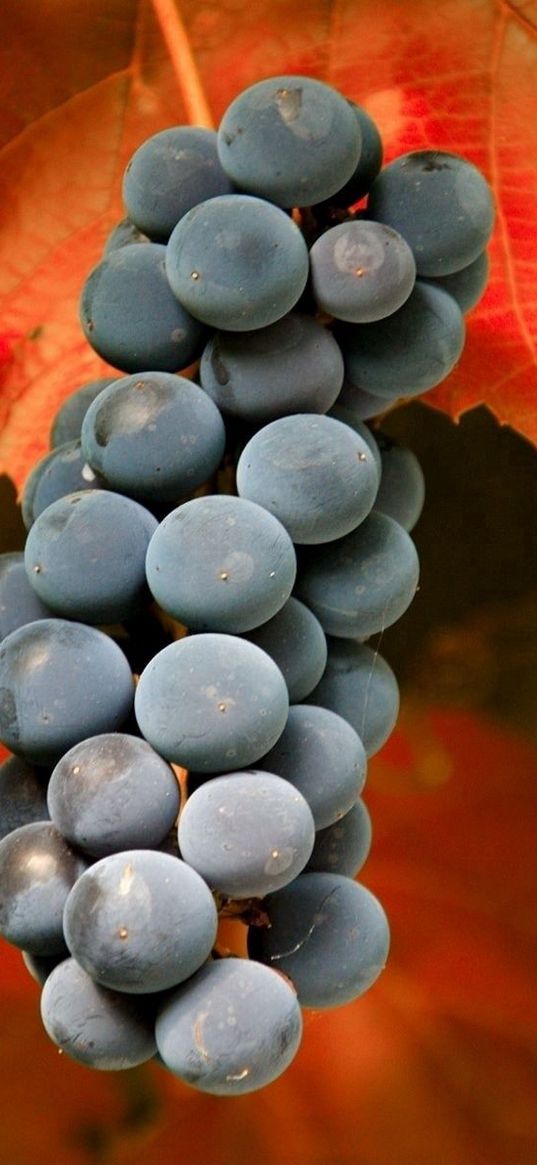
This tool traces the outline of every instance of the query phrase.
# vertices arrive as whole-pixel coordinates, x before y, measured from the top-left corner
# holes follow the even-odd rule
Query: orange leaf
[[[155,10],[167,28],[171,0],[91,0],[72,0],[67,8],[49,0],[4,0],[0,118],[0,202],[5,214],[0,242],[0,359],[3,363],[0,455],[20,487],[34,459],[46,449],[50,419],[64,397],[84,380],[105,374],[106,368],[85,343],[77,319],[77,298],[88,271],[99,257],[106,234],[121,215],[120,178],[131,152],[152,132],[188,119],[188,108],[204,108],[192,86],[196,70],[216,122],[239,89],[278,72],[306,73],[329,81],[366,106],[380,124],[388,158],[414,147],[435,146],[463,153],[483,169],[495,188],[499,222],[491,249],[492,277],[488,292],[470,320],[467,348],[456,372],[425,399],[455,416],[482,400],[505,422],[537,441],[536,300],[534,290],[537,271],[537,122],[534,115],[537,66],[537,0],[451,0],[435,7],[427,0],[402,5],[400,0],[307,0],[299,5],[288,0],[258,0],[253,4],[225,0],[219,6],[185,0],[180,4],[185,31],[183,50],[192,55],[194,73],[184,65],[178,86],[173,29],[166,43]]]

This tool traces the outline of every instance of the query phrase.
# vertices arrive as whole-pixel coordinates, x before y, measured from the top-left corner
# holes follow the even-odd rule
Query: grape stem
[[[178,820],[188,798],[188,770],[172,762],[171,767],[175,775],[180,791],[180,805],[178,817]]]
[[[214,129],[214,121],[206,98],[196,62],[193,55],[188,35],[183,22],[178,5],[174,0],[151,0],[154,12],[159,25],[185,106],[189,123],[210,129]]]

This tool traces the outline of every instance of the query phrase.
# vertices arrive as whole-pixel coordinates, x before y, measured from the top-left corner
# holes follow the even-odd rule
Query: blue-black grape
[[[346,378],[351,385],[374,395],[390,400],[398,396],[415,396],[432,388],[447,376],[458,360],[463,348],[465,335],[464,320],[458,304],[448,293],[435,285],[418,279],[408,299],[396,312],[381,321],[365,324],[340,324],[336,334],[344,356]]]
[[[212,475],[221,460],[225,445],[225,428],[218,409],[200,387],[185,378],[161,372],[143,372],[138,375],[118,379],[89,408],[82,427],[82,442],[86,457],[96,472],[101,473],[112,489],[149,501],[174,501],[196,488]]]
[[[283,731],[288,713],[288,694],[284,678],[273,660],[255,645],[233,636],[217,634],[197,634],[171,644],[156,655],[143,672],[136,690],[135,711],[141,732],[162,756],[184,767],[202,772],[219,772],[235,770],[250,765],[271,748]]]
[[[316,1009],[331,1008],[353,1000],[368,990],[385,966],[389,945],[389,927],[384,910],[374,895],[362,885],[342,875],[329,873],[303,873],[288,886],[268,896],[263,905],[268,918],[267,926],[249,928],[249,956],[282,972],[292,980],[300,1005]]]
[[[59,615],[93,624],[115,623],[133,616],[140,608],[146,596],[145,559],[150,539],[158,525],[157,520],[143,507],[131,499],[107,490],[70,493],[47,507],[35,521],[28,535],[25,550],[25,565],[28,577],[40,599]]]
[[[56,966],[65,959],[69,957],[69,952],[65,945],[63,952],[57,955],[46,956],[33,955],[26,951],[22,951],[22,958],[24,966],[30,975],[39,986],[44,986],[47,979]]]
[[[494,205],[491,190],[482,173],[471,163],[462,157],[440,150],[423,150],[408,153],[397,158],[382,170],[371,188],[367,208],[370,217],[391,226],[403,235],[414,252],[418,274],[429,276],[447,275],[472,263],[488,244],[494,222]]]
[[[22,499],[22,515],[26,529],[30,530],[35,520],[49,505],[68,494],[80,491],[106,488],[106,482],[88,463],[79,438],[56,447],[35,465],[25,484]]]
[[[131,994],[144,994],[162,991],[185,980],[197,970],[210,954],[216,936],[217,912],[211,892],[201,877],[181,860],[156,850],[134,849],[104,857],[90,867],[78,880],[68,896],[64,913],[64,934],[71,954],[89,975],[104,986]]]
[[[260,767],[287,780],[301,792],[312,812],[316,830],[322,830],[345,815],[355,802],[365,783],[367,762],[364,747],[358,735],[347,721],[332,711],[323,707],[305,704],[290,706],[289,714],[285,729],[274,747],[259,761]]]
[[[92,1068],[108,1071],[132,1068],[152,1058],[156,1051],[154,1028],[154,1007],[148,1006],[146,1001],[127,996],[100,986],[81,968],[72,957],[57,966],[48,976],[41,997],[41,1017],[47,1034],[60,1049],[76,1061]]]
[[[401,394],[397,391],[389,398],[384,397],[367,391],[353,384],[346,378],[335,405],[338,410],[343,409],[347,413],[352,415],[356,421],[364,421],[377,417],[387,411],[395,402]],[[347,418],[340,418],[346,420],[346,424],[351,422]]]
[[[52,424],[50,434],[50,445],[52,449],[69,442],[78,440],[80,437],[82,422],[89,406],[102,390],[114,382],[115,378],[109,377],[94,380],[83,385],[73,392],[65,399],[55,415]]]
[[[95,736],[80,742],[64,755],[53,770],[48,787],[47,800],[51,818],[58,829],[69,842],[89,854],[98,858],[123,850],[141,848],[156,848],[164,840],[178,815],[180,798],[177,780],[169,765],[144,740],[124,733],[108,733]]]
[[[8,552],[0,555],[0,642],[13,631],[33,621],[52,617],[52,612],[38,597],[28,580],[25,569],[23,552]]]
[[[330,211],[334,208],[349,208],[368,192],[381,169],[383,157],[383,146],[380,134],[374,121],[363,107],[350,102],[355,117],[358,123],[361,135],[361,150],[356,168],[348,181],[327,200],[313,207],[316,218],[330,218]]]
[[[294,542],[313,544],[332,541],[346,535],[362,522],[372,508],[378,486],[378,474],[369,446],[348,426],[332,418],[306,413],[277,419],[259,430],[245,446],[237,466],[237,488],[240,496],[257,503],[273,514],[285,526]]]
[[[90,271],[83,288],[80,304],[80,320],[87,340],[98,354],[115,367],[129,373],[151,369],[173,373],[188,367],[201,353],[205,340],[205,329],[184,308],[170,290],[165,271],[165,246],[158,244],[133,244],[112,252]]]
[[[416,456],[409,448],[400,444],[382,432],[377,431],[376,436],[379,445],[382,462],[382,474],[378,493],[373,508],[393,518],[409,532],[413,529],[422,512],[425,496],[425,484],[423,472]]]
[[[262,1088],[280,1075],[288,1067],[298,1050],[302,1033],[301,1013],[294,990],[284,979],[269,968],[245,959],[227,958],[207,963],[194,977],[175,991],[164,1001],[157,1017],[156,1028],[157,1046],[165,1066],[186,1083],[203,1092],[225,1096],[241,1095]]]
[[[448,292],[457,302],[461,311],[464,315],[476,306],[484,292],[487,284],[489,273],[489,263],[487,251],[483,251],[471,264],[452,274],[438,277],[433,280],[433,284]]]
[[[106,635],[95,628],[61,619],[46,619],[26,625],[11,633],[0,646],[0,738],[10,750],[40,765],[54,765],[68,748],[89,736],[118,729],[126,720],[132,710],[134,690],[131,670],[120,648]]]
[[[358,323],[367,323],[383,319],[399,309],[408,298],[415,283],[416,267],[412,251],[401,234],[382,223],[356,220],[339,224],[324,232],[315,242],[310,250],[311,282],[316,303],[324,311],[338,319]]]
[[[343,381],[343,359],[338,345],[330,331],[312,317],[300,312],[292,312],[269,326],[248,333],[218,332],[209,341],[201,358],[200,377],[202,387],[224,413],[255,423],[264,423],[292,413],[325,413],[336,400]]]
[[[123,197],[127,211],[133,223],[149,237],[158,242],[166,242],[177,223],[191,208],[212,197],[232,193],[233,185],[220,165],[216,148],[217,136],[215,132],[201,127],[180,125],[166,129],[147,138],[136,151],[128,163],[123,180]]]
[[[241,332],[265,327],[287,314],[298,301],[306,285],[309,267],[307,246],[299,229],[287,214],[259,198],[236,194],[212,198],[189,211],[173,230],[166,251],[166,271],[171,289],[185,309],[197,319],[215,328]]]
[[[103,251],[103,257],[105,258],[115,251],[129,245],[147,243],[151,241],[143,232],[139,230],[131,220],[127,216],[120,220],[112,230],[108,236]]]
[[[306,76],[286,75],[268,78],[242,91],[225,111],[218,132],[218,151],[222,167],[237,186],[283,207],[308,206],[328,198],[350,179],[359,161],[361,145],[361,133],[359,123],[349,103],[333,88]]]
[[[338,399],[338,403],[331,409],[327,415],[347,425],[357,433],[367,444],[373,456],[377,470],[379,483],[382,471],[382,464],[380,452],[375,436],[372,431],[365,422],[357,417],[353,411],[340,404]]]
[[[319,622],[310,610],[296,598],[290,597],[281,609],[267,622],[249,632],[244,637],[267,653],[281,670],[287,686],[291,703],[299,703],[310,693],[319,681],[326,665],[327,653],[326,637]]]
[[[394,520],[374,510],[361,525],[345,537],[324,547],[322,554],[311,551],[305,557],[297,578],[296,593],[315,613],[327,635],[365,639],[393,624],[405,611],[415,595],[419,576],[419,562],[415,546],[407,532]]]
[[[308,698],[308,703],[330,708],[348,721],[360,736],[369,757],[378,751],[387,740],[395,725],[399,709],[399,691],[397,681],[391,667],[379,652],[367,645],[354,640],[329,638],[327,664],[320,682]]]
[[[305,872],[320,872],[335,873],[354,878],[367,859],[371,845],[372,829],[370,816],[363,800],[360,797],[344,816],[330,826],[317,832],[314,847],[310,858],[305,868]]]
[[[315,836],[315,826],[311,810],[301,791],[294,785],[271,772],[256,770],[233,772],[209,780],[192,793],[181,812],[178,831],[179,848],[183,859],[199,873],[211,888],[231,898],[241,899],[261,897],[291,882],[302,870],[311,854]]]
[[[10,943],[32,954],[53,956],[64,952],[63,911],[69,892],[84,870],[87,863],[69,845],[51,822],[46,820],[23,825],[7,835],[0,843],[0,934]]]
[[[225,495],[210,495],[186,502],[168,514],[152,537],[147,554],[146,570],[149,587],[157,601],[165,610],[192,630],[211,630],[234,633],[249,631],[270,619],[289,598],[296,576],[296,556],[289,534],[275,517],[260,506],[248,500]]]
[[[47,786],[49,770],[40,769],[20,757],[10,756],[0,766],[0,839],[21,826],[37,821],[45,821],[50,817],[47,806]]]

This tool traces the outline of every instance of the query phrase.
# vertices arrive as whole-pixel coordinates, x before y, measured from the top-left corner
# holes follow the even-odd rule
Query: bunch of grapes
[[[418,559],[410,532],[423,507],[423,477],[415,456],[366,425],[400,399],[427,392],[450,372],[463,350],[464,319],[484,289],[493,210],[489,188],[476,167],[458,156],[431,150],[403,155],[383,169],[381,136],[366,112],[318,80],[289,76],[265,80],[241,93],[224,114],[218,133],[182,125],[156,134],[137,150],[125,171],[124,196],[128,218],[115,229],[82,291],[81,320],[88,341],[122,376],[85,385],[70,396],[53,421],[50,453],[35,466],[23,493],[26,551],[0,559],[0,737],[13,754],[0,770],[0,930],[42,985],[41,1017],[51,1038],[76,1060],[98,1069],[125,1069],[155,1057],[177,1077],[206,1092],[232,1096],[258,1089],[282,1074],[299,1049],[302,1008],[330,1008],[357,998],[375,981],[386,961],[390,933],[382,905],[355,877],[368,855],[372,827],[362,799],[368,758],[384,744],[398,716],[398,688],[392,670],[367,641],[403,615],[418,587]],[[231,955],[217,938],[219,919],[230,915],[248,926],[248,958]]]

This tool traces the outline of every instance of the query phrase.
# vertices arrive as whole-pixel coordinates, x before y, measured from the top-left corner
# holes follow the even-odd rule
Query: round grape
[[[336,90],[321,82],[305,76],[286,75],[268,78],[242,91],[225,111],[218,132],[218,151],[222,167],[237,186],[283,207],[309,206],[331,196],[351,177],[359,161],[361,145],[360,126],[351,106]]]
[[[361,523],[372,508],[378,486],[378,474],[369,446],[349,427],[332,418],[307,414],[298,414],[274,421],[260,429],[245,446],[237,466],[237,488],[240,495],[262,506],[277,517],[295,543],[317,544],[341,538]]]
[[[329,873],[303,873],[292,883],[268,897],[263,904],[269,923],[263,927],[249,927],[249,948],[250,956],[284,973],[294,985],[301,1006],[318,1009],[335,1007],[357,998],[370,988],[385,966],[389,945],[389,927],[384,910],[374,895],[362,885],[342,875]]]
[[[53,766],[70,747],[89,736],[118,729],[126,720],[132,710],[134,690],[132,674],[126,658],[115,642],[96,628],[60,619],[46,619],[26,625],[11,633],[0,646],[0,738],[10,750],[38,764]]]
[[[103,986],[130,994],[146,994],[165,990],[185,980],[197,970],[210,954],[216,935],[217,915],[213,898],[206,884],[195,871],[179,859],[154,850],[136,849],[110,855],[93,864],[78,880],[68,896],[64,913],[65,938],[71,954],[89,975]]]
[[[260,1089],[275,1079],[287,1068],[297,1052],[302,1032],[301,1014],[293,987],[271,969],[245,959],[227,958],[208,963],[190,980],[173,992],[163,1004],[157,1018],[156,1031],[157,1046],[165,1066],[186,1083],[203,1092],[225,1096],[241,1095]]]
[[[252,770],[248,772],[235,772],[212,778],[190,795],[181,814],[178,833],[179,848],[184,860],[196,870],[212,888],[231,898],[261,897],[291,882],[304,867],[312,851],[315,835],[314,819],[307,802],[297,787],[271,772]]]
[[[197,634],[171,644],[156,655],[141,675],[135,698],[135,712],[141,732],[162,756],[186,768],[202,772],[224,772],[250,765],[271,748],[283,731],[288,713],[288,694],[284,678],[276,665],[263,650],[242,639],[223,634]]]
[[[197,319],[215,328],[241,332],[265,327],[287,314],[299,300],[307,281],[309,264],[306,244],[300,231],[291,218],[276,207],[258,198],[237,194],[217,197],[200,204],[185,214],[172,233],[166,250],[166,271],[171,289],[185,309]]]
[[[147,580],[152,593],[164,610],[193,630],[211,630],[235,633],[249,631],[270,619],[289,598],[296,576],[296,557],[290,537],[278,520],[260,506],[248,500],[225,495],[208,495],[185,503],[167,515],[154,534],[149,545],[146,564]]]
[[[83,422],[82,441],[86,456],[93,467],[104,476],[111,488],[147,501],[175,501],[207,480],[216,469],[223,455],[225,443],[225,428],[218,409],[200,388],[185,378],[165,373],[148,372],[118,380],[93,403]]]

